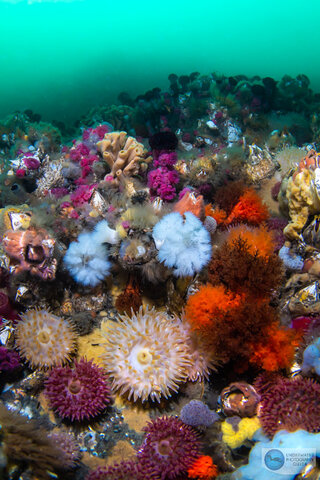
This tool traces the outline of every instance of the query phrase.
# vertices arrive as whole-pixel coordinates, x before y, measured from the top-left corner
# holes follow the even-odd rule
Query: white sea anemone
[[[166,266],[173,269],[173,274],[178,277],[191,276],[200,271],[209,261],[211,257],[212,249],[210,241],[210,234],[199,219],[190,212],[185,212],[183,217],[179,212],[173,212],[166,215],[157,223],[153,229],[153,237],[158,253],[158,258]]]
[[[119,390],[120,394],[128,393],[128,398],[139,399],[143,402],[149,398],[160,402],[161,395],[168,399],[172,391],[177,392],[179,383],[186,381],[188,375],[187,371],[191,364],[191,354],[188,344],[188,339],[179,319],[175,317],[171,318],[163,312],[157,312],[153,309],[143,311],[141,307],[139,312],[131,317],[121,316],[121,322],[110,325],[103,332],[106,340],[102,357],[104,365],[112,380],[112,389]]]
[[[92,232],[83,233],[78,236],[77,241],[71,243],[64,257],[64,263],[71,275],[77,283],[87,286],[93,287],[99,284],[109,273],[111,265],[108,259],[108,251],[105,243],[116,244],[120,239],[117,232],[109,227],[107,220],[102,220],[97,224]]]
[[[15,330],[15,339],[17,348],[22,357],[30,363],[32,367],[46,368],[61,365],[69,360],[70,356],[75,348],[75,344],[76,334],[71,324],[61,318],[54,315],[46,310],[32,309],[21,315],[22,320],[17,323]]]
[[[76,241],[71,243],[64,257],[64,263],[72,276],[76,282],[86,286],[97,286],[109,273],[111,264],[107,259],[107,249],[103,244],[96,242],[94,234],[90,233],[81,233]]]

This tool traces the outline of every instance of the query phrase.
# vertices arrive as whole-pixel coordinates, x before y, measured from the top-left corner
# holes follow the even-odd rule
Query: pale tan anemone
[[[209,371],[214,368],[214,363],[211,353],[192,334],[188,325],[175,316],[170,316],[164,312],[141,307],[138,313],[130,317],[126,315],[120,316],[120,322],[109,322],[102,325],[100,331],[105,340],[101,357],[104,366],[112,380],[112,388],[121,394],[127,394],[129,399],[145,401],[149,399],[160,402],[161,397],[169,398],[172,392],[177,392],[180,384],[188,380],[195,381],[202,381],[209,376]]]
[[[56,316],[46,310],[32,309],[21,315],[22,320],[17,323],[15,331],[15,336],[16,346],[23,358],[30,363],[32,367],[45,368],[62,365],[68,361],[75,348],[76,334],[72,325],[62,318]]]
[[[104,365],[112,380],[112,388],[123,394],[127,393],[129,400],[132,396],[134,401],[139,399],[143,402],[149,399],[159,401],[162,396],[166,398],[170,397],[172,391],[177,393],[180,383],[187,380],[192,357],[188,344],[188,335],[182,327],[180,319],[168,316],[165,312],[157,312],[154,308],[149,311],[148,307],[144,312],[141,307],[139,312],[131,317],[125,315],[120,317],[121,322],[109,324],[107,328],[103,333],[106,340],[102,357]]]

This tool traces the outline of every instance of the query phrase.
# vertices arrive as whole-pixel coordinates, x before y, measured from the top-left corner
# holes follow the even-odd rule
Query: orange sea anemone
[[[188,478],[192,479],[205,480],[210,480],[214,478],[218,475],[218,468],[213,462],[211,457],[206,455],[202,455],[196,460],[188,470]]]

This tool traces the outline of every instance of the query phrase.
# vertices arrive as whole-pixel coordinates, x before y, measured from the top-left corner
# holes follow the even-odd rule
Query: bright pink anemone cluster
[[[178,173],[174,168],[174,166],[177,161],[177,154],[174,152],[159,152],[154,159],[154,166],[158,168],[149,172],[148,177],[148,186],[150,189],[152,195],[158,196],[163,200],[168,201],[173,200],[176,196],[176,186],[179,182],[179,177]]]
[[[258,408],[260,421],[264,431],[271,439],[278,430],[285,430],[292,432],[298,429],[303,429],[313,433],[320,432],[320,384],[311,379],[305,378],[297,378],[290,379],[276,375],[272,376],[260,375],[255,383],[255,388],[261,396],[260,406]]]
[[[79,185],[74,192],[71,193],[70,198],[71,201],[74,207],[78,207],[83,205],[89,201],[91,197],[93,189],[95,188],[95,187],[94,183],[93,185]]]
[[[97,143],[98,141],[103,139],[106,133],[110,133],[113,129],[112,125],[108,123],[104,123],[106,124],[101,124],[93,128],[89,128],[83,131],[83,133],[82,137],[84,142],[89,145]]]
[[[151,191],[151,194],[158,196],[163,200],[168,201],[173,200],[176,196],[176,189],[175,185],[179,184],[179,177],[178,172],[161,167],[151,171],[148,175],[148,185]]]
[[[89,147],[82,142],[79,142],[72,147],[69,152],[70,158],[71,160],[80,164],[81,168],[81,177],[74,182],[80,185],[84,184],[86,179],[92,171],[92,164],[100,159],[96,154],[91,151]]]
[[[155,167],[164,167],[169,168],[167,167],[172,167],[176,164],[177,160],[177,156],[176,152],[161,152],[154,157],[154,161],[153,163]]]
[[[69,155],[71,160],[81,165],[81,177],[74,181],[79,185],[83,185],[87,183],[87,178],[92,172],[92,167],[93,163],[99,160],[99,156],[97,154],[97,142],[103,138],[105,134],[109,132],[113,129],[111,125],[107,123],[107,124],[98,125],[97,127],[93,128],[89,128],[84,131],[82,136],[83,140],[79,142],[73,141],[73,147],[69,151]],[[64,153],[68,150],[64,149]]]
[[[82,358],[79,362],[75,362],[74,369],[69,366],[53,368],[48,378],[45,382],[45,394],[49,400],[51,406],[61,417],[79,421],[86,420],[97,415],[102,412],[111,400],[109,383],[106,377],[104,370],[86,359]]]
[[[40,166],[40,160],[35,156],[34,156],[32,152],[26,152],[28,153],[23,153],[23,156],[19,159],[24,163],[21,167],[16,170],[16,176],[21,178],[25,176],[29,170],[37,170]]]
[[[144,430],[146,434],[145,440],[137,455],[139,464],[145,474],[145,478],[154,478],[159,479],[174,480],[180,475],[186,474],[188,470],[200,454],[200,447],[198,437],[196,431],[191,427],[185,424],[179,419],[175,417],[168,417],[164,416],[156,419],[148,423]]]

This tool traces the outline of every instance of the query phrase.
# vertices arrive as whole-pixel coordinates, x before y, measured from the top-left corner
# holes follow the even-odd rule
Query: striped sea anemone
[[[104,370],[86,359],[82,358],[79,362],[75,362],[74,369],[69,366],[63,367],[57,367],[52,370],[48,378],[45,382],[45,394],[49,400],[51,406],[61,417],[79,421],[88,419],[101,413],[110,402],[110,388]]]
[[[17,348],[22,357],[31,364],[32,368],[47,368],[63,364],[70,359],[70,356],[75,348],[75,344],[76,334],[72,325],[63,319],[54,315],[50,312],[44,309],[33,309],[28,311],[24,314],[20,315],[22,320],[17,323],[15,330],[15,339]]]
[[[141,307],[139,312],[130,318],[126,315],[120,317],[122,322],[112,324],[104,333],[106,340],[102,357],[107,371],[112,379],[112,388],[120,391],[120,394],[128,393],[128,398],[133,397],[134,402],[139,399],[143,402],[149,398],[160,402],[161,395],[167,398],[171,395],[171,391],[177,392],[179,383],[187,380],[188,374],[187,370],[191,363],[191,355],[188,343],[188,337],[178,318],[169,316],[163,312],[157,312],[153,309],[143,311]]]
[[[175,479],[181,475],[186,474],[188,470],[199,456],[200,445],[197,434],[193,428],[185,424],[179,419],[175,417],[168,417],[164,416],[156,419],[148,423],[144,430],[147,434],[144,442],[138,453],[138,461],[147,478],[158,480],[164,479],[169,480]]]

